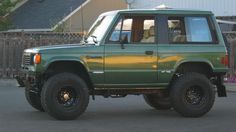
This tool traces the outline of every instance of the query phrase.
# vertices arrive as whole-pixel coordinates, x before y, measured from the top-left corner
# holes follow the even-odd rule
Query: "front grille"
[[[25,53],[24,52],[22,63],[24,65],[33,65],[33,59],[34,55],[33,54]]]

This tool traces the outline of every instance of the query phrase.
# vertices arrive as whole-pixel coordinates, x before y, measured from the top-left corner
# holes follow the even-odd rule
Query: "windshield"
[[[101,40],[109,26],[112,21],[114,17],[115,16],[111,16],[109,15],[107,16],[99,16],[98,18],[93,25],[92,28],[91,28],[86,36],[87,39],[85,40],[89,42],[94,42],[96,43],[100,41],[101,41]]]

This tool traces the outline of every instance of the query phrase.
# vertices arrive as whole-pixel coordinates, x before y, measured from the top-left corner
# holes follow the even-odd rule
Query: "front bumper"
[[[36,81],[36,76],[35,75],[31,75],[22,73],[20,74],[15,76],[15,78],[17,81],[19,85],[19,87],[26,87],[28,83],[29,84],[34,84]]]
[[[15,80],[16,79],[18,83],[18,87],[35,87],[37,83],[37,75],[33,73],[27,72],[29,71],[21,70],[19,74],[15,76]]]
[[[20,87],[24,87],[25,89],[30,91],[34,93],[40,93],[41,89],[40,76],[39,76],[36,74],[31,74],[24,72],[22,72],[16,76],[15,77],[15,78],[17,81],[19,85],[17,86]]]
[[[17,81],[18,85],[18,87],[25,87],[25,83],[24,80],[25,82],[25,77],[24,77],[17,75],[14,77]]]

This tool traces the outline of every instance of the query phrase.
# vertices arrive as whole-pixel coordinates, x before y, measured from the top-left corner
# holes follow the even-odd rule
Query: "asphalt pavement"
[[[45,113],[37,111],[30,106],[25,99],[24,94],[24,89],[16,87],[14,81],[10,80],[0,80],[0,132],[72,132],[155,132],[206,132],[234,132],[236,129],[236,92],[228,92],[228,98],[219,98],[217,97],[214,105],[211,111],[205,116],[198,118],[185,118],[181,116],[173,110],[163,111],[158,111],[153,109],[146,104],[141,96],[128,96],[125,98],[109,98],[97,97],[94,102],[91,98],[88,108],[84,114],[76,120],[70,121],[60,121],[56,120]],[[235,85],[230,85],[233,90]]]

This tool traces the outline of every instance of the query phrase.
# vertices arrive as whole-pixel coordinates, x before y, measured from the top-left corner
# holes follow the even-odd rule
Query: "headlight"
[[[34,57],[34,64],[40,64],[41,62],[41,55],[39,54],[35,54]]]

